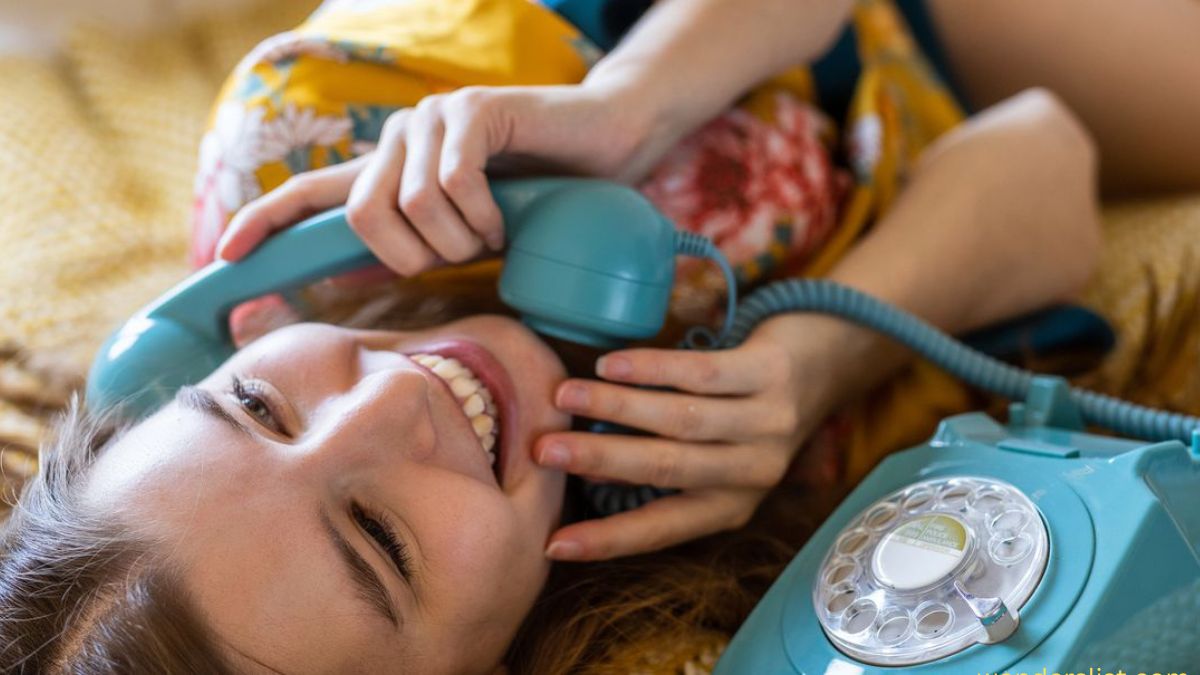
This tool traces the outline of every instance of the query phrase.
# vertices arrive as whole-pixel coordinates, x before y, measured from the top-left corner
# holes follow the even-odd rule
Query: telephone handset
[[[731,269],[710,240],[678,230],[647,200],[632,188],[603,180],[579,178],[536,178],[494,181],[490,186],[505,222],[507,247],[499,286],[501,300],[520,313],[525,323],[540,333],[594,347],[613,349],[629,341],[656,336],[664,323],[674,277],[676,254],[713,257],[725,273],[730,291],[725,333],[736,301]],[[240,303],[270,293],[296,288],[320,279],[375,264],[379,262],[347,224],[343,207],[314,216],[270,238],[245,258],[234,263],[217,261],[198,271],[133,316],[106,341],[94,361],[88,379],[87,402],[93,410],[119,406],[124,415],[136,418],[146,415],[167,401],[180,386],[201,380],[235,352],[228,328],[229,313]]]

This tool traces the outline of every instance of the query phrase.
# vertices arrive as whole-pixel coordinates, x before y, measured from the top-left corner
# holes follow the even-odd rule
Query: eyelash
[[[411,580],[411,562],[406,548],[394,534],[395,530],[388,519],[379,512],[369,512],[358,504],[354,502],[351,506],[351,515],[360,528],[383,548],[401,575],[407,580]]]
[[[282,427],[267,396],[263,394],[259,385],[253,382],[247,383],[235,375],[232,379],[232,392],[239,405],[250,415],[276,432],[286,436],[286,432]],[[263,419],[260,415],[252,410],[250,406],[245,403],[246,399],[257,401],[262,407],[268,419]]]

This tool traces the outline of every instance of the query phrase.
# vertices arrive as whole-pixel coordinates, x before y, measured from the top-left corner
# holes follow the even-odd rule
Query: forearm
[[[633,173],[643,169],[680,137],[719,113],[754,85],[794,65],[813,60],[827,50],[848,18],[851,2],[844,0],[659,0],[615,50],[596,65],[585,80],[585,86],[618,93],[620,104],[633,108],[646,125],[646,139]]]
[[[971,121],[932,147],[893,208],[831,274],[831,278],[903,308],[952,333],[969,330],[1067,298],[1082,287],[1099,255],[1100,239],[1095,190],[1095,151],[1079,124],[1054,101],[1038,94],[1016,99]],[[807,315],[791,315],[785,319],[810,368],[821,403],[813,414],[820,414],[881,381],[907,360],[909,353],[877,334],[841,321]]]

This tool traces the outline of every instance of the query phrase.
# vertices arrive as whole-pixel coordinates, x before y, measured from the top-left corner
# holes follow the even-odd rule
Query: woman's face
[[[517,321],[484,315],[419,332],[354,331],[320,324],[302,324],[278,330],[245,347],[214,373],[128,433],[98,459],[85,490],[88,502],[165,543],[168,561],[182,569],[184,583],[239,669],[287,672],[486,672],[495,667],[544,583],[549,568],[542,549],[560,514],[565,478],[532,463],[528,451],[538,434],[566,428],[569,419],[552,407],[552,391],[565,374],[557,357]],[[484,448],[490,416],[499,428],[495,471]],[[455,358],[470,371],[459,374],[450,362],[421,354]]]

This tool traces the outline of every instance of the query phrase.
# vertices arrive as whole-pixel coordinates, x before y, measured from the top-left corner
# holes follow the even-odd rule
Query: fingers
[[[499,150],[488,131],[496,126],[484,106],[468,104],[476,95],[466,91],[446,95],[427,97],[415,108],[401,110],[389,117],[374,157],[351,189],[348,217],[353,228],[381,261],[401,275],[412,276],[444,261],[456,263],[473,259],[487,246],[497,250],[504,244],[501,213],[491,194],[484,171],[490,156]]]
[[[594,419],[611,421],[660,435],[687,441],[709,441],[736,440],[774,433],[791,422],[785,413],[793,409],[786,407],[764,411],[759,403],[751,398],[718,398],[666,392],[650,391],[602,382],[572,379],[560,384],[555,397],[556,406],[566,412]]]
[[[437,261],[436,254],[427,246],[397,207],[397,196],[407,151],[405,143],[406,120],[410,111],[406,109],[393,114],[386,122],[380,144],[368,165],[354,184],[347,203],[347,218],[351,226],[372,252],[389,268],[404,276],[412,276],[432,267]]]
[[[240,209],[217,244],[216,258],[232,262],[241,259],[272,233],[291,226],[304,218],[329,208],[345,203],[354,182],[367,164],[368,155],[347,162],[294,176],[277,188]]]
[[[440,167],[444,134],[443,120],[434,105],[421,105],[409,118],[406,132],[407,156],[404,165],[399,193],[398,206],[427,244],[444,259],[451,262],[463,262],[475,256],[482,248],[482,241],[468,225],[443,191],[440,181]]]
[[[484,170],[488,163],[489,155],[497,149],[488,137],[482,116],[468,111],[458,123],[448,125],[445,130],[438,176],[438,180],[447,197],[453,202],[469,227],[494,251],[501,250],[504,242],[504,233],[501,213],[490,193]]]
[[[740,527],[749,520],[762,496],[762,492],[742,491],[696,491],[665,497],[634,510],[600,519],[583,521],[560,529],[551,538],[546,550],[547,557],[559,560],[601,560],[657,550],[720,531]]]
[[[790,454],[774,453],[753,446],[689,443],[657,438],[588,433],[558,433],[539,438],[534,454],[540,465],[595,478],[681,489],[699,489],[715,487],[738,487],[767,489],[775,485],[786,471]]]
[[[598,360],[596,366],[597,375],[608,380],[640,385],[663,386],[698,394],[717,395],[741,395],[754,393],[764,388],[771,379],[772,370],[784,366],[739,350],[693,351],[658,349],[632,349],[611,353]]]

